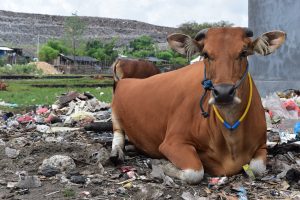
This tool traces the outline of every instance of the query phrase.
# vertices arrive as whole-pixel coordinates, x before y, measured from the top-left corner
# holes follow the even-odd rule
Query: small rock
[[[162,196],[163,196],[164,192],[163,194],[162,188],[154,184],[146,184],[148,185],[139,186],[139,190],[140,190],[137,194],[135,198],[138,199],[157,199]]]
[[[54,143],[61,143],[64,139],[64,138],[60,136],[58,137],[47,137],[45,138],[45,142]]]
[[[119,187],[118,189],[117,187],[116,193],[122,194],[126,194],[126,189],[123,187]]]
[[[62,174],[57,174],[56,177],[59,181],[60,179],[60,183],[65,184],[67,184],[71,182]]]
[[[45,125],[37,125],[36,128],[37,131],[42,133],[46,133],[50,128],[49,126]]]
[[[35,163],[36,162],[34,157],[28,157],[24,158],[25,159],[21,162],[25,165],[31,165]]]
[[[25,188],[27,189],[21,189],[16,192],[18,195],[22,195],[29,194],[30,193],[29,189]]]
[[[7,184],[7,188],[15,188],[17,186],[18,182],[8,182]]]
[[[165,176],[164,179],[163,185],[167,185],[166,186],[178,188],[179,187],[174,181],[171,177],[167,176]]]
[[[5,146],[6,144],[1,138],[0,141],[0,146]]]
[[[103,180],[99,178],[94,178],[96,179],[92,179],[91,182],[92,183],[96,185],[101,185],[103,182]]]
[[[69,180],[72,176],[79,176],[80,174],[80,172],[78,170],[74,169],[75,170],[70,170],[66,172],[66,176]]]
[[[5,148],[5,153],[7,157],[12,158],[17,158],[20,152],[21,151],[8,147]]]
[[[19,188],[36,188],[41,186],[42,185],[40,179],[39,180],[38,176],[29,176],[28,177],[27,172],[23,172],[19,173],[19,180],[16,186]]]
[[[162,168],[160,167],[162,166],[156,165],[152,165],[152,172],[150,173],[150,177],[154,179],[156,179],[163,180],[165,176],[165,175]]]
[[[19,137],[17,138],[13,138],[10,143],[14,148],[23,147],[29,144],[30,144],[29,140],[24,137]]]
[[[7,184],[5,180],[1,179],[0,180],[0,185],[1,185],[3,186]]]
[[[205,197],[201,197],[197,195],[193,195],[189,192],[182,192],[184,193],[180,196],[185,200],[204,200],[209,199]]]
[[[41,171],[40,173],[45,176],[48,177],[54,176],[59,173],[60,173],[60,170],[59,169],[52,166],[45,166]]]
[[[101,148],[97,153],[97,161],[101,163],[103,165],[107,164],[109,162],[110,158],[110,154],[106,148]]]
[[[72,183],[81,184],[85,184],[86,180],[86,178],[82,176],[71,176],[70,180]]]
[[[293,183],[298,183],[298,182],[300,179],[300,171],[296,169],[292,168],[293,169],[288,170],[286,174],[286,178],[289,182],[290,183],[295,182]]]
[[[39,168],[39,172],[41,173],[42,172],[44,168],[49,167],[56,168],[60,170],[60,172],[65,171],[70,171],[76,168],[76,166],[73,159],[71,157],[62,155],[56,155],[49,158],[50,159],[45,159],[42,164]]]
[[[92,174],[92,172],[88,170],[85,170],[81,172],[82,175],[86,175],[87,176]]]

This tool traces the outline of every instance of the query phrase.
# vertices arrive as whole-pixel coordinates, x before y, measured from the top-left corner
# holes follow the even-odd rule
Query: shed
[[[59,54],[58,58],[54,60],[54,65],[58,66],[63,65],[74,65],[75,62],[77,64],[75,65],[88,66],[94,66],[98,64],[100,62],[96,59],[88,56],[77,56],[69,55]]]

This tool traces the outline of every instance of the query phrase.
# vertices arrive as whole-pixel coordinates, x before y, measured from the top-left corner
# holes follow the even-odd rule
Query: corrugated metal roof
[[[14,50],[7,47],[0,47],[0,50],[7,51],[11,51]]]
[[[74,61],[74,57],[75,59],[75,61],[88,62],[97,62],[98,60],[94,58],[87,56],[75,56],[75,57],[71,55],[65,56],[67,55],[59,54],[62,56],[70,60]]]

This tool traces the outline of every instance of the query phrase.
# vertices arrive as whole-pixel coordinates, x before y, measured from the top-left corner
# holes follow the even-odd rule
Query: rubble
[[[281,102],[281,107],[284,111],[271,110],[270,106],[265,108],[268,126],[268,144],[273,144],[268,146],[267,173],[262,177],[253,177],[249,165],[244,165],[244,172],[234,176],[214,177],[205,174],[202,182],[198,185],[188,185],[177,179],[167,176],[164,172],[165,168],[162,164],[167,161],[152,159],[138,152],[126,139],[124,164],[115,166],[109,159],[112,140],[112,131],[111,112],[109,104],[101,102],[88,93],[77,93],[73,92],[64,94],[51,106],[40,105],[26,112],[15,113],[0,111],[0,199],[40,199],[44,198],[57,199],[64,199],[70,197],[74,199],[248,199],[299,199],[300,142],[297,136],[297,125],[299,119],[278,115],[278,113],[284,113],[293,116],[294,112],[290,113],[291,109],[295,109],[294,104],[290,103],[283,104],[288,98],[282,96],[277,98],[275,102]],[[294,102],[299,106],[296,96],[293,93]],[[275,108],[279,107],[271,105]]]
[[[72,158],[68,156],[60,155],[55,155],[49,158],[50,159],[45,159],[42,164],[39,168],[39,171],[42,172],[50,168],[58,169],[61,172],[71,170],[76,168],[76,166]]]
[[[17,158],[20,152],[21,151],[8,147],[5,148],[5,153],[7,157],[12,158]]]

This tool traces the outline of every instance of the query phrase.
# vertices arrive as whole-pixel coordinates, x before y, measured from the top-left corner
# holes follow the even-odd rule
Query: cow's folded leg
[[[190,184],[195,184],[199,183],[202,179],[204,174],[203,166],[201,161],[195,149],[192,145],[183,144],[167,143],[166,144],[165,142],[160,145],[159,149],[162,154],[176,166],[174,166],[169,164],[164,167],[163,167],[165,174],[169,175],[170,176],[178,178]]]
[[[263,147],[262,147],[256,151],[254,156],[250,162],[250,167],[254,174],[259,176],[263,175],[266,171],[266,160],[267,152],[266,147],[264,144]]]
[[[113,130],[114,132],[113,134],[112,149],[110,157],[111,161],[116,164],[121,163],[124,161],[124,153],[123,151],[125,142],[125,138],[124,133],[116,116],[112,113]]]

